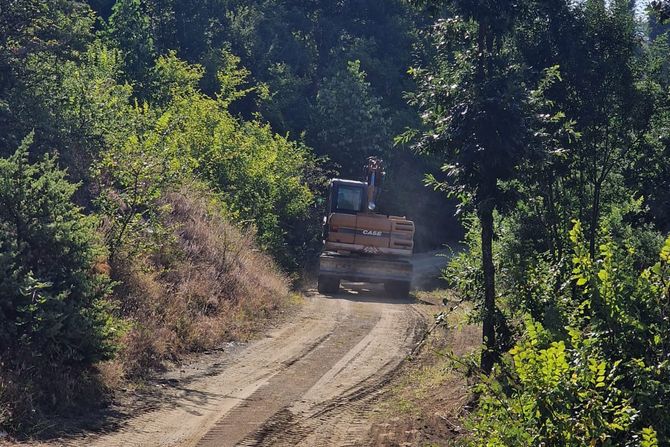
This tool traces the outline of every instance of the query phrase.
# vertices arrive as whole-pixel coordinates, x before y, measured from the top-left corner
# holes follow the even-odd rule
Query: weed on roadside
[[[481,343],[481,328],[467,323],[470,310],[469,304],[456,301],[449,290],[435,290],[428,292],[417,292],[417,299],[421,302],[433,304],[424,308],[435,315],[442,315],[443,322],[434,326],[425,339],[422,346],[403,367],[399,376],[395,379],[387,396],[379,405],[376,420],[371,431],[371,446],[450,446],[464,432],[460,422],[471,398],[470,388],[466,377],[455,367],[453,359],[467,358],[478,349]]]

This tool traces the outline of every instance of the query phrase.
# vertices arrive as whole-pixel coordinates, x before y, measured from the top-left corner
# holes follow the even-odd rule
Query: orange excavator
[[[382,160],[376,157],[369,157],[365,166],[364,175],[365,181],[358,181],[342,179],[332,179],[329,184],[329,191],[326,214],[324,218],[324,247],[320,257],[318,281],[318,289],[320,293],[332,294],[338,291],[341,280],[361,282],[383,283],[387,292],[394,297],[405,297],[409,294],[413,268],[410,260],[413,252],[415,227],[413,222],[403,217],[386,215],[375,212],[385,172]]]

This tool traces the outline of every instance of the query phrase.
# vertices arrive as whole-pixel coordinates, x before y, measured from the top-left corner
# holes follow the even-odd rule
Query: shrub
[[[47,157],[33,164],[28,163],[28,148],[31,142],[30,135],[12,157],[0,160],[0,350],[2,358],[0,365],[0,405],[10,405],[10,411],[0,421],[0,426],[17,420],[28,411],[41,408],[50,409],[57,403],[67,403],[73,398],[74,384],[83,377],[92,364],[107,357],[111,351],[108,335],[111,328],[102,299],[109,293],[110,279],[94,272],[94,265],[104,259],[95,236],[95,220],[83,215],[80,209],[70,201],[77,187],[67,181],[65,172],[58,169],[53,158]],[[21,400],[11,402],[12,395]]]
[[[154,75],[166,91],[157,101],[160,107],[129,107],[128,113],[135,126],[115,140],[110,138],[110,150],[104,152],[95,169],[95,176],[100,180],[98,206],[105,218],[105,232],[113,256],[122,244],[144,250],[136,236],[147,231],[161,231],[155,219],[158,210],[156,204],[164,191],[177,187],[188,178],[208,182],[210,188],[223,195],[231,218],[255,229],[259,246],[269,251],[284,269],[294,272],[299,270],[307,258],[319,250],[321,225],[316,210],[315,191],[325,182],[314,157],[305,145],[274,133],[269,125],[258,119],[245,121],[232,115],[228,109],[230,102],[249,90],[239,90],[239,83],[244,81],[244,70],[231,65],[225,89],[214,99],[197,90],[197,81],[204,75],[201,67],[188,65],[172,54],[158,59]]]
[[[601,245],[598,259],[592,259],[582,236],[581,226],[578,221],[569,235],[574,246],[572,287],[563,288],[555,299],[561,303],[562,320],[569,322],[563,333],[551,333],[527,315],[525,335],[505,357],[495,378],[485,378],[479,386],[480,405],[471,419],[471,445],[550,445],[573,446],[591,445],[610,446],[643,446],[664,445],[670,438],[670,417],[664,407],[670,396],[670,366],[667,359],[670,352],[670,325],[667,316],[670,311],[670,238],[666,242],[660,254],[660,261],[639,273],[635,268],[637,256],[632,246],[618,245],[610,237]]]
[[[441,278],[445,280],[453,292],[462,300],[472,301],[474,305],[470,318],[471,322],[481,323],[484,316],[484,310],[483,306],[484,298],[483,275],[481,269],[481,245],[480,236],[481,228],[477,219],[473,215],[464,219],[466,231],[464,243],[466,249],[455,253],[441,273]],[[496,350],[505,351],[511,347],[513,333],[508,320],[507,310],[498,303],[495,308],[494,321],[496,332]],[[500,274],[500,255],[494,255],[494,264],[498,273],[498,278],[504,280],[505,276]]]

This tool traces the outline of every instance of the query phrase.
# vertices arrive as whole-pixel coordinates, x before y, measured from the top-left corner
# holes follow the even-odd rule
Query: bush
[[[28,162],[28,147],[33,136],[27,138],[13,156],[0,160],[0,349],[2,356],[0,366],[0,406],[9,405],[9,409],[0,420],[0,426],[17,421],[29,411],[37,409],[49,409],[73,400],[74,384],[84,376],[91,364],[108,357],[111,352],[108,335],[111,328],[102,300],[110,290],[109,278],[94,271],[95,264],[104,260],[95,235],[95,221],[83,215],[80,209],[70,201],[77,187],[67,181],[65,172],[58,169],[53,158],[47,157],[33,165]]]
[[[471,445],[550,445],[573,446],[593,445],[608,446],[646,446],[663,445],[670,440],[670,415],[664,410],[670,395],[670,324],[667,317],[670,311],[670,238],[664,244],[659,262],[639,273],[635,269],[636,252],[631,245],[618,245],[610,238],[601,245],[598,259],[592,259],[583,239],[581,227],[578,221],[570,234],[574,246],[572,287],[563,288],[555,300],[564,304],[556,309],[565,313],[561,318],[569,323],[562,334],[547,331],[530,316],[526,317],[525,335],[505,357],[497,378],[485,378],[479,388],[481,398],[479,407],[471,419],[472,436],[469,441]]]
[[[454,254],[450,259],[448,263],[441,273],[441,278],[446,281],[450,288],[459,299],[470,301],[474,304],[470,317],[470,323],[481,323],[484,316],[484,296],[483,275],[481,269],[481,245],[480,236],[481,228],[477,219],[473,215],[464,219],[466,234],[463,242],[466,249]],[[512,345],[513,331],[508,321],[507,309],[498,304],[495,308],[494,321],[496,333],[496,349],[500,352],[508,350]],[[500,274],[500,255],[494,255],[494,263],[499,279],[504,276]],[[499,250],[494,250],[495,254]]]
[[[196,88],[203,73],[201,67],[188,65],[171,54],[158,59],[155,71],[157,81],[164,90],[162,97],[155,99],[161,107],[155,109],[147,105],[127,109],[134,127],[116,140],[110,139],[111,148],[103,153],[96,167],[96,177],[100,180],[98,206],[105,218],[106,236],[113,256],[122,244],[144,250],[135,237],[147,231],[161,231],[156,225],[157,203],[164,191],[175,188],[189,179],[197,179],[208,183],[210,188],[223,194],[230,218],[255,229],[260,247],[269,251],[286,271],[296,272],[319,250],[321,225],[316,211],[315,190],[325,183],[314,157],[306,146],[274,133],[271,128],[260,120],[245,121],[233,116],[228,110],[230,102],[244,95],[249,90],[239,90],[239,83],[245,79],[245,71],[232,65],[228,72],[219,74],[226,87],[215,99],[205,95]]]

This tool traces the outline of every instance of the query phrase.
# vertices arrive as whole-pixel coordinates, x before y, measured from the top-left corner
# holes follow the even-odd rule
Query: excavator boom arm
[[[367,197],[368,207],[371,212],[376,208],[376,201],[381,190],[381,186],[385,174],[383,160],[377,157],[368,157],[365,167],[365,177],[367,185]]]

